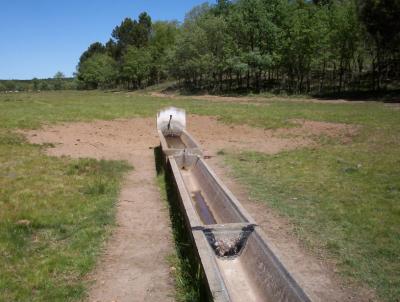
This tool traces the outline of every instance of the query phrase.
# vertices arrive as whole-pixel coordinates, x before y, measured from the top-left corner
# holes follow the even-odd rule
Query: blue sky
[[[136,18],[142,11],[147,11],[154,20],[183,20],[185,15],[193,6],[206,2],[205,0],[152,0],[148,1],[140,0],[67,0],[63,1],[51,0],[14,0],[10,1],[2,1],[0,12],[0,79],[27,79],[52,77],[57,71],[61,71],[68,76],[72,75],[75,70],[80,54],[94,41],[106,42],[110,37],[112,29],[126,17]]]

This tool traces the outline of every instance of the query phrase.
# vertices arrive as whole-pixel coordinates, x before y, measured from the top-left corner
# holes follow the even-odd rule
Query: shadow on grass
[[[174,181],[174,177],[170,168],[166,163],[165,158],[160,147],[156,147],[154,150],[156,168],[159,187],[168,204],[170,218],[171,222],[176,254],[169,257],[170,264],[175,268],[174,270],[176,286],[176,297],[177,301],[189,301],[194,302],[209,301],[208,293],[205,281],[205,277],[196,252],[191,235],[189,232],[184,218],[178,191]]]
[[[319,99],[324,100],[328,100],[343,99],[349,101],[378,101],[388,103],[400,103],[400,89],[394,89],[392,90],[368,91],[346,91],[338,93],[338,92],[325,93],[321,94],[313,94],[312,96]]]
[[[200,96],[208,94],[217,96],[238,97],[243,97],[251,95],[287,97],[294,97],[298,96],[302,97],[306,96],[320,99],[321,100],[341,100],[343,99],[349,101],[375,101],[389,103],[400,103],[400,89],[374,90],[357,90],[337,92],[328,91],[320,93],[316,92],[305,92],[301,93],[291,92],[287,90],[278,88],[265,88],[260,90],[254,89],[254,87],[247,88],[223,89],[210,89],[191,87],[176,84],[168,86],[161,91],[166,94],[175,94],[177,93],[184,96]]]

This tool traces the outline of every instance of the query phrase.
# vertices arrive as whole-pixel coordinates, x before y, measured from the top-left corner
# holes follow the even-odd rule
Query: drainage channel
[[[157,118],[157,128],[165,161],[172,172],[173,177],[179,196],[186,224],[205,276],[210,300],[215,301],[311,301],[302,289],[271,250],[264,234],[253,219],[234,196],[215,174],[205,161],[199,145],[185,129],[186,125],[186,116],[183,110],[175,108],[168,108],[159,112]]]

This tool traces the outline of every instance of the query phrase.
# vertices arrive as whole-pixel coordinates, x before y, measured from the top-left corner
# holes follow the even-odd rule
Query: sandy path
[[[123,187],[118,206],[117,218],[118,226],[107,245],[105,253],[91,277],[95,281],[90,293],[90,301],[169,301],[174,289],[168,273],[168,266],[164,258],[172,251],[168,213],[160,200],[158,189],[154,183],[155,175],[153,150],[148,148],[158,145],[159,141],[156,135],[154,119],[137,118],[128,120],[102,121],[87,123],[74,123],[52,126],[25,134],[34,143],[55,143],[55,147],[47,150],[49,154],[58,156],[89,157],[128,160],[136,169],[127,176]],[[369,296],[363,292],[345,287],[334,273],[334,266],[309,254],[291,234],[291,226],[265,205],[249,200],[246,190],[229,177],[228,169],[223,164],[220,157],[212,157],[209,161],[217,173],[232,190],[250,213],[265,231],[273,247],[278,251],[283,262],[315,301],[366,301]],[[188,119],[189,130],[200,143],[208,155],[214,156],[220,149],[235,150],[254,150],[271,154],[306,146],[318,146],[313,137],[320,135],[326,135],[345,142],[350,139],[356,130],[348,125],[321,122],[299,121],[297,128],[272,130],[258,129],[243,125],[232,126],[220,123],[214,117],[204,117],[190,115]]]
[[[27,133],[27,137],[34,143],[52,143],[56,144],[55,148],[48,149],[48,154],[57,156],[88,157],[126,160],[135,167],[126,177],[120,194],[117,210],[117,225],[95,270],[89,277],[89,281],[94,281],[89,293],[89,301],[119,302],[130,301],[173,301],[174,289],[173,282],[169,274],[169,268],[166,258],[173,250],[168,211],[160,198],[160,193],[155,182],[156,175],[153,148],[159,144],[153,119],[137,119],[128,121],[123,121],[63,124]]]
[[[160,200],[160,194],[154,182],[155,174],[153,150],[146,150],[135,150],[131,154],[138,159],[129,161],[134,165],[135,170],[127,176],[121,192],[117,212],[118,227],[108,244],[107,251],[96,270],[92,275],[95,282],[90,292],[89,301],[172,301],[173,292],[172,281],[170,280],[166,257],[172,250],[170,242],[169,218],[166,210]]]

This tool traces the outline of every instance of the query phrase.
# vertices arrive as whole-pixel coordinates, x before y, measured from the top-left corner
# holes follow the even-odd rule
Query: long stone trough
[[[187,229],[192,240],[200,264],[203,270],[210,300],[215,301],[294,301],[311,301],[269,247],[266,237],[255,221],[243,207],[237,199],[221,181],[204,160],[202,150],[194,138],[185,130],[186,124],[185,111],[175,108],[168,108],[158,113],[157,122],[158,132],[165,161],[172,173],[174,182],[178,192],[180,204],[185,220]]]

